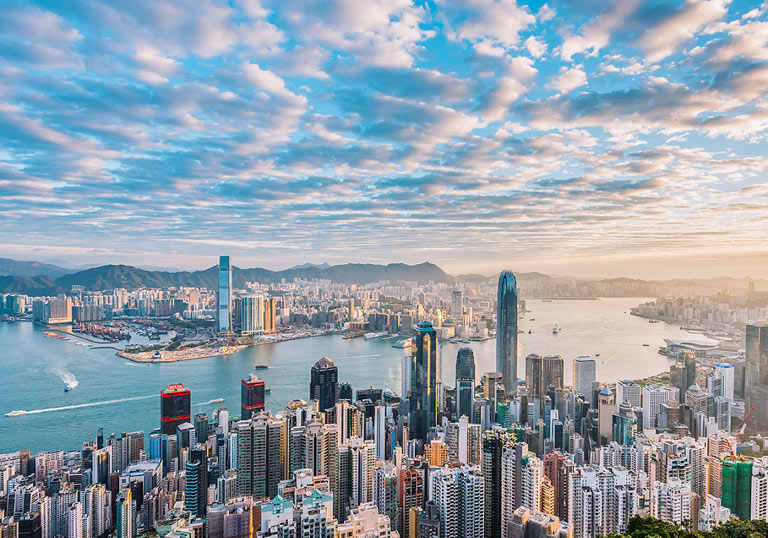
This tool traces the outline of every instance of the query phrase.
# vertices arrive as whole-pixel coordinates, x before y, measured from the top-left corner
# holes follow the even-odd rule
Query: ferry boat
[[[270,367],[266,364],[258,364],[254,365],[254,367],[255,370],[263,369],[267,369]]]
[[[14,417],[26,415],[28,413],[24,410],[15,410],[5,414],[8,417]]]
[[[223,398],[216,398],[211,400],[208,402],[212,404],[215,403],[221,403],[225,401],[225,399]]]
[[[556,334],[560,332],[561,330],[561,328],[556,324],[555,324],[552,329],[553,334]]]
[[[660,323],[660,320],[654,319],[649,319],[648,322],[652,324]]]
[[[379,332],[375,333],[373,332],[369,332],[364,335],[364,339],[366,340],[378,338],[385,336],[389,333],[385,332]]]
[[[404,340],[399,340],[395,342],[392,346],[392,347],[401,349],[405,348],[411,343],[411,339],[402,339]]]

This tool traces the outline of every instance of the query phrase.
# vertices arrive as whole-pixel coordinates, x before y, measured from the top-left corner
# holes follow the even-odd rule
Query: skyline
[[[450,273],[494,274],[504,268],[583,277],[622,276],[652,279],[726,276],[768,278],[767,210],[765,94],[768,71],[766,3],[705,0],[566,4],[483,0],[413,4],[405,0],[310,2],[138,2],[7,2],[0,41],[0,191],[3,256],[24,260],[66,259],[72,263],[118,263],[200,269],[224,251],[240,266],[279,269],[303,263],[435,263]]]

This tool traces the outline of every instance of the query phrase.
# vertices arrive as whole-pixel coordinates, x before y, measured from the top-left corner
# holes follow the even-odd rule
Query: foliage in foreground
[[[644,518],[636,516],[629,520],[627,534],[613,533],[608,538],[628,537],[633,538],[763,538],[768,537],[768,522],[763,520],[733,521],[728,522],[710,531],[693,531],[650,517]]]

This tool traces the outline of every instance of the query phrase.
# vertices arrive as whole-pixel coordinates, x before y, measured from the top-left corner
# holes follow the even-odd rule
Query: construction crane
[[[736,435],[738,441],[740,441],[745,431],[747,425],[753,414],[755,408],[751,408],[750,412],[749,412],[740,428],[739,429]]]

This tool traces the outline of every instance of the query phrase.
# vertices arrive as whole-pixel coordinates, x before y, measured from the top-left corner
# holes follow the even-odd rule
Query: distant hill
[[[56,277],[74,272],[74,270],[55,265],[32,261],[19,261],[7,258],[0,258],[0,275],[9,276],[13,276],[30,277],[42,275]]]
[[[82,285],[88,290],[100,290],[117,288],[136,289],[145,287],[152,288],[178,287],[182,286],[215,288],[217,279],[217,266],[200,271],[150,271],[126,265],[105,265],[67,274],[54,278],[47,276],[0,276],[0,293],[18,293],[36,296],[43,295],[52,295],[70,290],[73,285]],[[290,281],[294,278],[313,279],[326,279],[336,283],[363,284],[387,280],[392,281],[414,281],[419,283],[436,282],[452,282],[456,280],[434,264],[428,263],[413,265],[396,263],[387,265],[361,264],[348,264],[333,266],[312,266],[281,271],[272,271],[261,268],[242,269],[233,266],[233,287],[244,289],[247,282],[278,282],[283,279]]]

